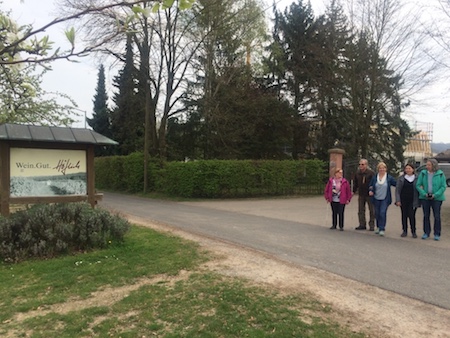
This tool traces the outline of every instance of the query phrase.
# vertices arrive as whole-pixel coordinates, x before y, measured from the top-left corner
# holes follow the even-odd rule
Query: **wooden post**
[[[88,203],[94,208],[96,204],[95,187],[95,183],[94,162],[94,146],[90,144],[87,148],[86,157],[87,155],[87,187]]]
[[[0,193],[1,197],[0,198],[1,204],[0,211],[3,216],[7,217],[10,213],[10,147],[9,143],[5,142],[0,142],[0,187]]]

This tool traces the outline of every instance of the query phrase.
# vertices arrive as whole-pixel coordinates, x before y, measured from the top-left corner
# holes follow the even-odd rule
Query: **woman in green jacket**
[[[439,169],[438,162],[434,159],[429,159],[426,163],[426,170],[422,170],[419,174],[416,186],[419,193],[419,198],[421,201],[423,212],[423,223],[424,233],[421,239],[427,239],[430,235],[431,231],[430,218],[430,209],[433,209],[434,223],[434,238],[436,241],[440,240],[441,232],[441,207],[442,203],[445,199],[444,193],[446,189],[446,179],[443,171]]]

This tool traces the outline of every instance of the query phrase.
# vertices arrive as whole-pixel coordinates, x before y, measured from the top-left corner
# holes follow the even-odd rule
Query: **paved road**
[[[285,199],[191,202],[175,202],[146,199],[128,195],[105,193],[104,198],[100,205],[123,213],[166,224],[190,232],[224,240],[265,252],[285,261],[298,265],[311,266],[445,308],[450,310],[450,233],[443,232],[442,241],[420,240],[421,230],[418,239],[399,237],[401,230],[399,209],[394,206],[389,207],[386,237],[379,237],[368,231],[358,231],[352,230],[356,224],[356,201],[346,207],[346,231],[341,232],[329,230],[330,212],[322,197]],[[417,215],[419,225],[422,213],[421,209]]]

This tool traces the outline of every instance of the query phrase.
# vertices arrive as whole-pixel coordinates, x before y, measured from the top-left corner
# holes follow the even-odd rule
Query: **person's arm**
[[[331,184],[331,179],[329,179],[326,185],[324,192],[324,196],[327,202],[330,202],[330,197],[329,197],[331,194],[330,195],[331,189],[332,182]]]
[[[346,180],[345,179],[344,187],[347,199],[345,202],[346,202],[346,204],[350,203],[352,197],[352,193],[351,191],[349,182]]]
[[[418,176],[417,185],[416,183],[416,188],[419,193],[419,198],[422,199],[426,199],[427,192],[424,189],[424,176],[423,171],[421,171]]]
[[[387,176],[389,177],[389,184],[392,186],[396,187],[397,183],[397,182],[391,175]]]
[[[373,176],[369,184],[368,191],[369,189],[369,196],[373,197],[372,196],[376,193],[375,192],[376,176]]]
[[[433,193],[435,199],[441,200],[446,189],[446,180],[445,175],[442,174],[444,173],[440,173],[438,178],[439,180],[439,187],[437,191]]]
[[[348,191],[348,203],[350,203],[353,195],[352,194],[350,187],[350,186],[349,182],[347,185],[348,189],[347,187]]]
[[[403,182],[404,178],[402,180],[402,177],[399,177],[397,181],[395,192],[395,203],[398,207],[399,206],[401,205],[400,196],[403,186]]]
[[[357,192],[359,187],[358,178],[358,172],[357,172],[354,177],[353,192],[354,193],[356,193]]]

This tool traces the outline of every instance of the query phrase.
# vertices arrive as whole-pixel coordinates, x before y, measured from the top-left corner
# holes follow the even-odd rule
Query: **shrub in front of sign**
[[[12,214],[9,218],[0,217],[0,258],[7,262],[16,262],[25,260],[29,258],[49,258],[67,254],[105,248],[110,245],[123,242],[124,236],[130,227],[129,222],[119,216],[99,208],[92,208],[89,204],[83,203],[36,205],[29,209]]]

